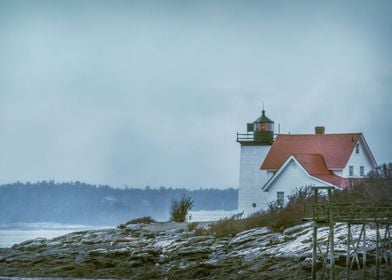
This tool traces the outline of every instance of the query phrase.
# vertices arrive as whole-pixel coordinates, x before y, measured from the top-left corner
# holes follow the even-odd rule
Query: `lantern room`
[[[265,110],[262,110],[262,115],[256,120],[252,123],[248,123],[248,132],[253,132],[255,141],[260,141],[265,145],[270,145],[273,143],[274,123],[273,121],[268,118],[265,114]]]
[[[248,123],[248,132],[272,132],[273,134],[274,128],[274,122],[267,117],[265,115],[265,110],[262,110],[262,115],[257,120],[252,123]]]
[[[241,143],[241,145],[272,145],[273,141],[274,129],[274,122],[265,115],[265,110],[262,110],[262,115],[256,120],[252,123],[247,124],[247,134],[237,134],[237,141]]]

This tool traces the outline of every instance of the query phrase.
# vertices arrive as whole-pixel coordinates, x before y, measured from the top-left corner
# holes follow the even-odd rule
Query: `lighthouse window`
[[[277,192],[277,204],[279,207],[283,207],[284,205],[284,192]]]
[[[357,143],[355,147],[355,150],[356,154],[359,154],[359,144]]]
[[[273,131],[273,124],[267,123],[253,123],[254,132],[255,131],[263,131],[261,132],[268,131]]]

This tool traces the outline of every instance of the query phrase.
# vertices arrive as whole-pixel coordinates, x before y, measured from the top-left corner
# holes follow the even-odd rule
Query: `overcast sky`
[[[313,133],[315,125],[326,125],[326,133],[363,132],[378,163],[392,161],[391,139],[392,135],[392,1],[124,1],[0,1],[0,183],[48,180],[65,181],[79,181],[123,187],[165,186],[197,188],[202,187],[238,187],[240,145],[235,142],[236,131],[246,132],[246,123],[258,119],[264,102],[267,115],[280,125],[282,133]]]

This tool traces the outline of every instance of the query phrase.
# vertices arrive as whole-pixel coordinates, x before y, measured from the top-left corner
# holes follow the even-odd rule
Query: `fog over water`
[[[123,187],[165,186],[193,188],[206,187],[237,187],[239,168],[239,146],[235,141],[235,133],[246,131],[246,123],[253,121],[259,116],[264,101],[267,114],[284,133],[312,133],[315,125],[326,125],[326,133],[363,132],[378,163],[391,162],[392,150],[389,143],[392,136],[391,98],[392,86],[392,1],[84,1],[61,1],[0,1],[0,183],[48,180],[85,182]]]
[[[100,229],[108,227],[109,226],[95,226],[75,225],[52,223],[16,223],[14,224],[0,224],[0,247],[11,247],[12,245],[36,238],[45,238],[49,239],[66,234],[77,231],[93,230]]]

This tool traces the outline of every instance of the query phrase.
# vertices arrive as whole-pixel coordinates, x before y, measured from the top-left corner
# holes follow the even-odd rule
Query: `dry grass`
[[[392,202],[392,163],[381,165],[367,175],[369,176],[366,179],[353,181],[350,187],[341,191],[335,191],[333,195],[333,201],[341,203],[354,202]]]
[[[255,213],[247,218],[239,219],[234,217],[223,219],[211,225],[211,230],[214,235],[218,237],[225,236],[233,236],[238,233],[246,230],[258,227],[268,227],[274,231],[282,231],[289,227],[302,223],[303,218],[312,217],[313,192],[310,187],[303,187],[295,191],[289,196],[287,204],[282,208],[275,203],[271,203],[267,210]],[[392,163],[381,165],[368,174],[368,178],[352,181],[352,186],[346,189],[333,191],[332,202],[392,202]],[[320,197],[319,202],[325,201],[325,197]]]
[[[195,222],[191,223],[189,223],[187,227],[188,232],[192,234],[192,235],[199,236],[205,236],[211,234],[210,229],[207,227],[199,226],[199,223]]]
[[[138,218],[128,221],[126,224],[126,225],[131,224],[149,224],[157,222],[149,216],[145,216],[143,217]]]
[[[223,219],[211,225],[211,229],[213,234],[218,237],[225,236],[233,236],[238,233],[253,228],[266,226],[275,231],[282,231],[286,228],[301,223],[303,217],[311,214],[312,208],[312,190],[308,187],[298,189],[291,195],[289,197],[287,205],[283,208],[279,207],[276,203],[271,203],[266,211],[257,212],[243,219],[238,219],[234,217]]]

